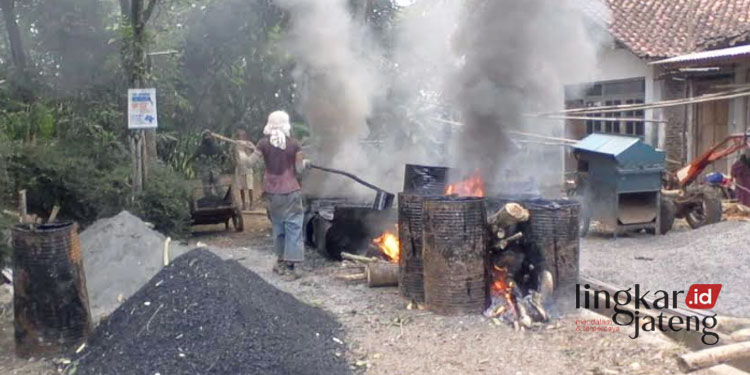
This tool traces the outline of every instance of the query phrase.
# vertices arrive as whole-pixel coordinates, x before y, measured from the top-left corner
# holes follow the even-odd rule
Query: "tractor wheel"
[[[670,231],[672,229],[675,219],[675,211],[676,211],[674,202],[670,199],[662,198],[660,202],[660,224],[659,233],[663,235]]]
[[[686,219],[691,228],[695,229],[721,221],[722,211],[721,198],[715,194],[709,193],[703,193],[701,197],[700,201],[692,205],[686,215]]]
[[[232,219],[233,225],[236,231],[241,233],[244,229],[244,219],[242,213],[242,211],[238,208],[237,210],[236,208]]]

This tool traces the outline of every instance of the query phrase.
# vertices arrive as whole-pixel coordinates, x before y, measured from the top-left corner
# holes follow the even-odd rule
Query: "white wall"
[[[661,99],[660,87],[654,83],[654,69],[646,63],[647,61],[638,57],[628,50],[621,48],[612,48],[601,52],[597,66],[597,70],[592,72],[586,82],[566,82],[566,84],[575,84],[588,83],[636,78],[645,78],[645,102],[650,103]],[[645,124],[645,142],[658,147],[663,147],[664,133],[664,126],[657,123],[650,122]],[[658,111],[646,110],[644,116],[648,119],[658,119]]]

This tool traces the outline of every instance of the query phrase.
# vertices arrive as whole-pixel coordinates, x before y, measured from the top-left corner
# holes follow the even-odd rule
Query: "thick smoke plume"
[[[590,34],[579,9],[570,5],[570,0],[422,0],[402,9],[397,19],[395,45],[388,55],[369,40],[366,25],[352,16],[346,0],[275,0],[278,5],[290,13],[290,25],[284,44],[298,65],[295,77],[301,97],[299,110],[311,127],[317,152],[313,157],[317,163],[349,170],[392,191],[399,190],[404,163],[412,163],[480,169],[491,184],[500,178],[502,166],[536,163],[547,164],[551,175],[560,176],[561,162],[551,165],[548,154],[518,153],[508,130],[521,130],[547,134],[560,134],[562,122],[537,123],[523,114],[561,109],[564,103],[564,84],[587,81],[588,73],[594,70],[599,43]],[[386,113],[390,116],[377,127],[380,151],[368,153],[361,142],[371,129],[367,122]],[[326,183],[308,181],[307,186],[323,187],[316,192],[341,191],[341,181],[330,176],[317,176]],[[441,119],[459,119],[465,126],[446,125]],[[553,146],[554,157],[561,161],[562,150]],[[442,147],[451,142],[454,150]]]
[[[278,5],[289,12],[291,25],[285,44],[298,65],[295,78],[301,93],[301,111],[310,126],[320,153],[318,159],[320,163],[346,168],[357,168],[356,162],[362,159],[358,154],[357,141],[367,136],[367,120],[371,113],[373,97],[379,92],[376,70],[373,61],[364,55],[362,51],[373,46],[367,44],[364,29],[352,19],[346,0],[275,0]]]
[[[585,22],[582,11],[569,1],[553,0],[466,0],[459,28],[454,40],[455,52],[463,58],[463,65],[449,84],[465,125],[457,147],[458,157],[467,167],[480,169],[484,176],[493,177],[497,181],[508,176],[500,170],[510,166],[522,166],[517,173],[533,170],[537,173],[541,169],[553,170],[560,176],[562,152],[558,152],[557,160],[551,160],[547,157],[541,160],[518,160],[518,148],[511,140],[509,131],[520,130],[544,134],[559,134],[562,124],[526,117],[524,114],[562,109],[564,105],[564,83],[585,82],[596,66],[598,43]]]

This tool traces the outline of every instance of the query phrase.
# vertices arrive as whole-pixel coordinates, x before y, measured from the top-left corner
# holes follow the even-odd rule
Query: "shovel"
[[[318,166],[310,163],[309,167],[312,168],[331,173],[342,175],[350,178],[367,187],[376,191],[376,196],[372,206],[376,210],[384,210],[392,207],[394,199],[394,194],[390,193],[371,184],[350,173],[344,171]]]

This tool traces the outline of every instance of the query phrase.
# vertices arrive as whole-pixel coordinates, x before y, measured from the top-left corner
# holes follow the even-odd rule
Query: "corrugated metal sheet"
[[[681,64],[693,62],[708,62],[714,60],[737,57],[750,56],[750,45],[743,45],[743,46],[720,49],[693,53],[666,59],[649,63],[653,65],[676,64]]]
[[[591,134],[574,145],[575,150],[580,150],[604,154],[610,155],[616,157],[640,141],[640,138],[602,134]]]

